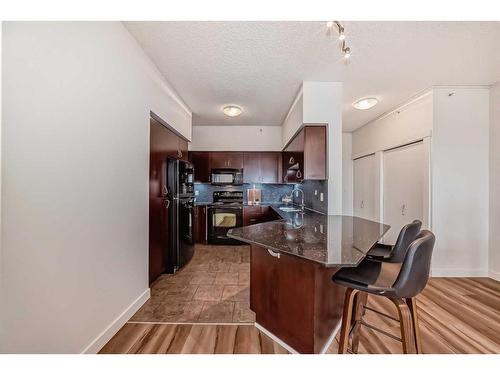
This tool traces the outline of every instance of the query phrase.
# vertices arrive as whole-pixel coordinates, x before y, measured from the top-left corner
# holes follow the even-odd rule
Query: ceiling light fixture
[[[369,97],[367,98],[363,98],[353,103],[353,107],[360,110],[365,110],[369,109],[373,107],[378,103],[378,99],[373,97]]]
[[[223,108],[222,110],[224,114],[230,117],[234,117],[239,116],[242,112],[242,108],[238,106],[234,105],[228,105],[224,107]]]
[[[351,48],[346,45],[346,39],[345,30],[343,26],[337,21],[329,21],[325,24],[329,31],[330,34],[330,30],[334,27],[332,26],[336,25],[338,33],[338,40],[342,42],[341,46],[341,50],[345,59],[349,59],[351,55]]]

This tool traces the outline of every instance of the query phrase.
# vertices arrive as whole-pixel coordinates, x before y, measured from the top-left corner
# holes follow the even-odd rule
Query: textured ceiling
[[[432,85],[486,85],[500,80],[500,22],[353,22],[344,22],[348,43],[353,51],[350,63],[343,62],[335,35],[327,35],[325,22],[126,22],[125,25],[193,112],[193,125],[280,125],[303,81],[344,81],[343,125],[345,131],[352,131]],[[370,110],[360,111],[351,107],[352,102],[364,96],[376,96],[381,102]],[[241,116],[234,118],[225,117],[220,110],[224,104],[238,104],[245,110]]]

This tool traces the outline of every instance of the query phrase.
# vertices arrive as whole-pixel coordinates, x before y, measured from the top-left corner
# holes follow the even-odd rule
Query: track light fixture
[[[328,21],[326,24],[327,29],[331,30],[334,26],[336,26],[338,33],[338,40],[342,42],[341,49],[342,52],[345,59],[349,59],[351,55],[351,51],[350,46],[349,48],[346,44],[345,38],[346,40],[345,30],[343,26],[337,21]]]

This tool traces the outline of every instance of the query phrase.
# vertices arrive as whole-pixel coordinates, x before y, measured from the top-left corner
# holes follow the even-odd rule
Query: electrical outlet
[[[324,200],[324,195],[322,191],[320,194],[320,201],[323,202]]]
[[[315,197],[316,196],[318,195],[318,191],[316,189],[314,192]]]
[[[195,190],[195,196],[198,196],[199,195],[199,191],[197,190]]]

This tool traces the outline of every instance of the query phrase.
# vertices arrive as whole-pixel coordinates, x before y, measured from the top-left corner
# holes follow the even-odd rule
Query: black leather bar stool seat
[[[356,268],[341,268],[332,278],[335,283],[347,287],[345,297],[339,348],[339,353],[347,353],[349,337],[353,334],[352,347],[352,352],[356,352],[359,344],[359,326],[363,325],[383,333],[402,342],[404,353],[422,353],[418,324],[416,301],[415,297],[423,290],[428,280],[430,269],[430,265],[435,239],[433,233],[427,230],[422,230],[409,246],[402,263],[384,262],[373,260],[365,259]],[[373,311],[400,322],[401,339],[367,323],[363,320],[362,311],[365,307]],[[394,303],[398,311],[399,319],[361,305],[364,293],[386,297]]]
[[[367,253],[367,258],[369,259],[385,261],[389,261],[397,263],[401,263],[404,259],[408,247],[418,234],[421,228],[422,222],[419,220],[414,220],[413,222],[404,226],[401,230],[394,246],[378,243]]]

